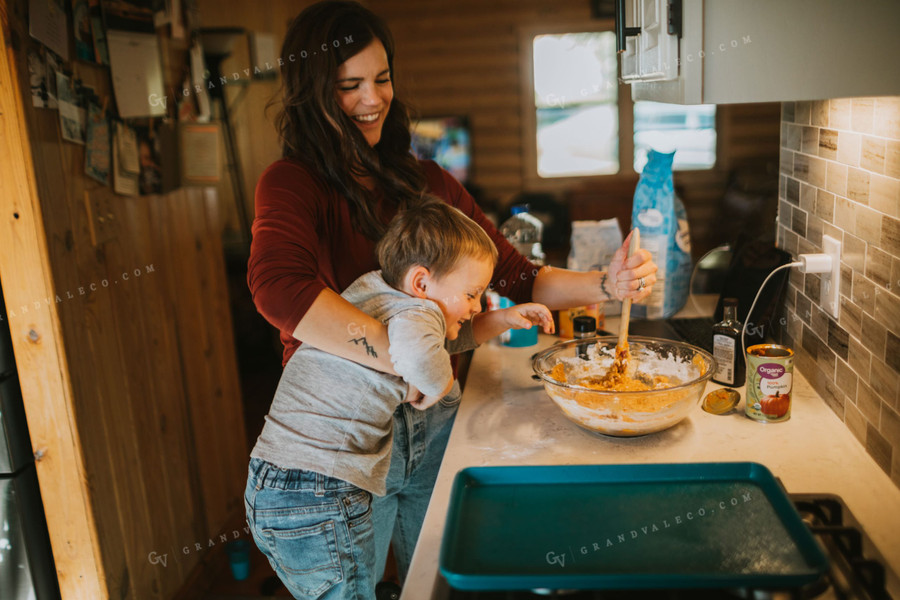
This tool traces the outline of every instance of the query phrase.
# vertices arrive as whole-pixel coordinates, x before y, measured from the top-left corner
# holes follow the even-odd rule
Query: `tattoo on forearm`
[[[606,283],[608,278],[607,272],[601,272],[600,275],[601,278],[600,283],[600,287],[602,292],[608,296],[611,300],[612,296],[609,292],[606,287]]]
[[[362,344],[365,348],[368,355],[370,355],[375,358],[379,358],[373,346],[369,345],[365,337],[360,337],[349,340],[354,344],[358,345]]]

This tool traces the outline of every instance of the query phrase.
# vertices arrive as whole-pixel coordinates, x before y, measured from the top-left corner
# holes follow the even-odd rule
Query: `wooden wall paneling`
[[[124,305],[117,293],[123,288],[115,284],[110,267],[110,255],[120,254],[122,246],[92,250],[89,238],[76,239],[71,250],[54,257],[55,270],[74,264],[87,291],[84,301],[86,316],[81,334],[65,340],[71,356],[83,357],[88,349],[83,347],[84,334],[88,333],[96,344],[91,350],[98,360],[72,360],[70,366],[73,377],[84,378],[98,388],[97,393],[87,397],[84,405],[87,411],[99,410],[105,429],[103,436],[94,435],[80,423],[83,444],[100,446],[91,452],[107,453],[117,494],[116,502],[126,564],[122,571],[108,571],[110,594],[124,598],[135,598],[133,584],[150,598],[150,589],[158,589],[157,571],[143,552],[143,543],[154,538],[154,529],[151,525],[148,482],[143,471],[146,465],[143,459],[141,433],[137,425],[135,413],[147,379],[129,350],[130,337],[122,327],[130,322],[118,323],[117,312],[134,310]],[[94,186],[83,176],[84,160],[83,147],[64,142],[57,145],[62,158],[60,174],[64,182],[65,194],[58,199],[75,208],[70,214],[75,214],[84,207],[83,198],[85,186]],[[62,215],[54,210],[45,212],[45,222],[59,220]],[[89,399],[96,399],[96,405],[88,406]],[[116,207],[116,214],[122,215],[121,207]],[[104,280],[111,287],[103,287]]]
[[[105,407],[115,398],[121,404],[125,399],[106,378],[96,375],[105,371],[116,372],[121,368],[115,353],[112,358],[104,350],[105,315],[90,287],[94,282],[99,290],[99,272],[95,267],[95,254],[91,246],[82,202],[75,202],[75,197],[84,193],[81,183],[71,180],[71,155],[59,142],[59,121],[56,111],[37,111],[35,115],[39,126],[38,137],[42,153],[35,156],[35,164],[60,175],[53,177],[43,177],[40,192],[49,239],[49,252],[56,267],[52,274],[57,292],[65,301],[58,305],[67,356],[80,358],[68,362],[74,393],[75,425],[79,431],[86,467],[85,480],[91,491],[91,503],[97,518],[98,547],[106,574],[103,593],[124,597],[128,594],[121,587],[129,578],[128,559],[133,557],[123,538],[123,519],[135,520],[132,513],[122,511],[126,496],[121,486],[126,479],[120,478],[117,468],[121,468],[113,456],[122,453],[111,441],[115,428]],[[46,514],[55,509],[45,503],[47,496],[42,487]],[[48,523],[52,539],[54,527]]]
[[[104,564],[98,548],[98,536],[76,418],[74,390],[63,345],[63,326],[60,319],[61,305],[55,302],[56,288],[52,279],[48,232],[44,227],[41,188],[47,183],[34,168],[31,138],[39,127],[28,118],[34,113],[22,100],[30,96],[30,83],[25,60],[21,53],[28,39],[25,2],[18,1],[0,4],[0,119],[0,204],[3,212],[0,221],[0,270],[15,354],[32,445],[39,455],[36,464],[61,591],[66,599],[101,599],[106,597]],[[54,302],[14,319],[12,315],[16,308],[50,297]]]
[[[87,217],[81,200],[85,186],[93,193],[111,193],[107,188],[83,177],[83,151],[73,144],[59,142],[57,111],[35,111],[45,133],[38,136],[46,152],[37,159],[43,169],[63,176],[41,178],[45,184],[41,194],[46,200],[44,220],[50,231],[59,230],[51,236],[51,253],[57,266],[54,275],[59,289],[76,293],[75,299],[60,306],[68,353],[81,359],[73,362],[72,376],[76,389],[78,425],[87,440],[85,454],[90,457],[88,480],[97,493],[91,498],[99,515],[120,515],[117,520],[101,519],[97,523],[110,590],[117,596],[128,597],[135,593],[130,584],[145,581],[152,567],[137,546],[152,540],[152,533],[159,530],[150,526],[148,496],[152,506],[167,506],[168,502],[154,502],[153,487],[148,494],[142,484],[146,478],[136,462],[117,463],[114,457],[123,455],[118,439],[135,434],[122,422],[123,418],[101,409],[109,403],[129,407],[127,385],[104,385],[99,373],[108,372],[110,377],[121,376],[128,363],[92,360],[98,356],[119,357],[123,353],[116,349],[111,352],[101,350],[110,341],[103,338],[103,333],[115,330],[114,313],[94,301],[104,294],[111,302],[116,287],[105,268],[106,252],[92,250],[87,229]],[[125,548],[122,536],[133,525],[133,547]],[[132,494],[120,493],[118,486],[124,484],[137,487]],[[158,582],[151,577],[148,589],[158,588]],[[88,265],[86,272],[76,266],[82,261]],[[87,287],[87,295],[83,297],[76,289]],[[103,288],[101,283],[105,277],[112,288]],[[125,448],[125,459],[134,458]],[[138,498],[142,506],[128,502]],[[89,291],[92,283],[97,291]],[[80,247],[82,256],[77,256]]]
[[[241,482],[234,477],[244,474],[236,470],[229,458],[234,457],[233,446],[239,451],[245,450],[243,431],[232,438],[229,415],[217,409],[224,399],[223,385],[228,375],[220,370],[220,363],[212,349],[220,347],[217,323],[230,323],[230,318],[220,322],[221,313],[214,308],[212,287],[216,264],[222,262],[208,255],[209,251],[205,246],[208,225],[206,217],[205,191],[202,187],[190,190],[191,202],[185,205],[189,221],[193,226],[195,262],[195,277],[199,292],[200,305],[209,318],[209,326],[204,328],[202,335],[203,345],[202,365],[206,372],[210,385],[203,396],[196,400],[204,405],[209,420],[201,425],[210,428],[217,442],[212,446],[223,450],[212,456],[204,457],[209,463],[215,463],[216,469],[210,473],[216,478],[220,491],[216,496],[203,498],[207,510],[220,513],[218,518],[210,524],[209,535],[214,536],[227,518],[229,506],[234,505],[236,485]]]
[[[190,500],[196,493],[191,485],[192,463],[187,459],[190,455],[190,434],[187,424],[185,399],[181,382],[183,376],[178,359],[178,353],[172,331],[175,325],[168,310],[166,280],[160,271],[169,269],[169,263],[164,260],[153,227],[153,207],[163,203],[160,197],[156,196],[137,202],[139,210],[132,214],[137,222],[132,223],[130,229],[138,232],[140,252],[133,267],[141,269],[140,313],[144,327],[142,342],[148,353],[148,359],[157,380],[157,391],[152,401],[160,450],[159,460],[168,489],[167,503],[172,520],[172,525],[165,538],[146,551],[162,554],[174,551],[174,574],[167,571],[163,583],[163,595],[167,598],[177,589],[177,585],[187,576],[188,566],[177,553],[192,537],[192,530],[197,515]],[[154,271],[146,272],[149,264]],[[168,563],[162,568],[169,569]]]
[[[54,268],[52,274],[57,291],[71,291],[74,297],[60,304],[60,320],[64,333],[63,342],[68,355],[83,358],[68,362],[74,390],[74,412],[87,465],[86,477],[94,492],[91,499],[96,514],[120,516],[115,522],[97,522],[101,542],[110,550],[101,553],[108,584],[118,592],[118,586],[129,580],[127,560],[135,556],[122,541],[123,519],[136,520],[132,512],[123,513],[120,505],[125,497],[117,486],[128,478],[119,475],[109,439],[114,435],[115,425],[111,425],[109,413],[102,408],[117,396],[122,403],[121,391],[106,385],[99,389],[96,374],[104,370],[117,371],[117,360],[93,360],[99,356],[118,357],[118,353],[104,355],[101,350],[104,341],[96,333],[106,330],[105,320],[109,313],[97,301],[97,293],[90,290],[92,282],[100,291],[101,271],[97,268],[95,255],[90,246],[83,206],[84,178],[75,177],[83,168],[75,145],[59,143],[59,119],[57,111],[38,111],[31,113],[37,125],[31,133],[39,150],[35,155],[35,164],[41,173],[54,175],[38,177],[44,224],[48,233],[48,252]],[[103,323],[94,329],[91,323]],[[91,550],[79,547],[78,552]],[[45,511],[54,510],[45,506]]]
[[[191,204],[199,201],[200,193],[196,188],[186,188],[175,194],[170,194],[168,200],[170,219],[169,225],[175,234],[177,248],[182,248],[182,256],[174,264],[176,272],[176,326],[185,376],[188,383],[187,401],[190,413],[194,452],[196,456],[201,492],[204,528],[200,540],[215,533],[227,514],[216,500],[225,497],[227,486],[221,464],[216,452],[209,451],[221,447],[218,443],[218,433],[212,428],[216,420],[216,407],[211,406],[208,396],[216,383],[208,369],[208,358],[212,350],[204,317],[208,311],[199,281],[199,270],[192,259],[196,253],[195,225],[191,219]]]
[[[110,280],[117,306],[114,316],[121,347],[130,355],[125,376],[136,397],[134,403],[135,435],[144,458],[139,467],[146,486],[146,499],[152,536],[140,540],[142,561],[149,563],[146,557],[152,552],[162,554],[178,543],[189,523],[184,522],[184,512],[179,506],[190,490],[186,483],[190,476],[182,457],[186,454],[186,437],[176,438],[164,435],[167,395],[172,386],[166,375],[172,356],[162,357],[152,346],[151,330],[171,327],[166,318],[149,300],[150,295],[158,296],[158,290],[163,282],[156,271],[150,237],[146,229],[148,223],[147,204],[161,201],[159,196],[131,198],[117,197],[123,231],[134,232],[125,239],[121,236],[104,245]],[[185,575],[181,562],[175,562],[170,572],[151,562],[151,568],[159,574],[160,588],[156,591],[163,597],[172,592]],[[146,272],[147,265],[153,265],[153,272]],[[111,191],[104,188],[104,192],[112,195]]]
[[[184,523],[177,533],[177,538],[172,548],[172,559],[181,564],[185,572],[191,572],[198,564],[202,558],[193,545],[207,534],[206,524],[203,517],[205,513],[199,461],[196,453],[197,437],[194,433],[191,398],[193,390],[197,387],[188,375],[184,358],[185,350],[181,339],[178,306],[180,295],[179,265],[185,260],[180,251],[181,247],[170,217],[170,206],[172,202],[184,202],[184,190],[177,190],[148,204],[149,227],[158,264],[155,268],[161,280],[160,293],[160,310],[164,315],[165,326],[158,329],[162,336],[159,347],[162,354],[167,357],[172,374],[172,409],[171,414],[175,430],[172,435],[178,437],[183,450],[177,451],[173,448],[172,460],[183,464],[187,472],[187,479],[184,483],[190,494],[177,500],[178,511],[183,515]],[[182,551],[186,546],[189,552]]]
[[[234,332],[230,325],[232,317],[229,304],[224,302],[210,302],[213,308],[211,333],[213,346],[222,349],[213,355],[216,360],[217,385],[215,389],[214,403],[241,404],[241,386],[237,371],[232,367],[237,361]],[[226,512],[230,514],[235,511],[243,513],[243,496],[250,449],[242,441],[247,439],[242,412],[216,410],[216,414],[224,416],[221,429],[223,436],[223,450],[221,457],[232,484],[224,498]],[[210,278],[210,297],[216,296],[218,290],[229,289],[221,240],[218,234],[221,230],[221,208],[214,189],[205,187],[202,191],[203,205],[198,204],[198,214],[201,207],[205,209],[206,236],[208,249],[204,256],[207,260],[205,271]]]
[[[217,230],[215,206],[210,207],[209,197],[216,198],[213,188],[198,188],[193,191],[192,201],[188,204],[190,219],[194,225],[197,278],[201,292],[200,300],[209,318],[209,325],[204,335],[206,347],[205,365],[212,384],[201,401],[207,404],[211,420],[206,426],[212,429],[219,441],[215,446],[222,450],[209,458],[216,461],[221,473],[222,491],[218,496],[205,499],[208,504],[214,504],[225,516],[214,523],[220,528],[231,512],[242,507],[242,497],[249,457],[241,414],[219,410],[219,406],[230,399],[240,402],[240,386],[235,369],[228,367],[236,362],[233,335],[230,327],[231,317],[228,303],[214,302],[217,291],[227,284],[220,242],[210,233]],[[210,535],[217,533],[219,529],[210,529]]]

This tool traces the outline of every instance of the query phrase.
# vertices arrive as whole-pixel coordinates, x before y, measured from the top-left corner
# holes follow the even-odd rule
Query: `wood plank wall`
[[[163,196],[122,197],[84,175],[84,147],[61,141],[58,111],[31,108],[26,52],[35,43],[28,37],[25,0],[9,2],[7,61],[20,96],[22,146],[33,158],[34,194],[0,180],[0,208],[4,220],[26,203],[33,203],[39,223],[13,219],[13,234],[19,240],[24,227],[36,227],[40,234],[29,244],[0,240],[1,274],[33,444],[47,457],[36,464],[64,600],[108,598],[170,598],[211,549],[221,545],[220,532],[230,532],[243,514],[242,494],[248,460],[223,255],[221,202],[214,188],[185,188]],[[28,360],[28,334],[37,313],[59,321],[57,343],[62,353],[60,371],[71,392],[53,401],[64,404],[49,411],[42,395],[39,367]],[[109,197],[117,230],[116,237],[99,247],[92,246],[84,195]],[[107,69],[77,62],[78,74],[102,96],[110,94]],[[44,270],[23,271],[9,267],[23,258],[12,251],[47,255]],[[75,456],[63,466],[76,470],[75,483],[60,476],[55,458],[65,456],[73,443]],[[71,515],[74,498],[84,498],[87,514]],[[46,293],[35,295],[35,281],[46,281]],[[85,556],[96,556],[99,565],[86,569]],[[6,111],[0,118],[13,118],[16,112]]]
[[[397,44],[395,91],[422,116],[466,114],[472,126],[474,183],[483,189],[486,203],[504,206],[526,188],[524,138],[526,134],[521,106],[523,68],[521,46],[522,31],[556,30],[562,25],[583,26],[590,21],[589,0],[418,0],[373,0],[363,3],[387,20]],[[778,162],[780,107],[779,103],[721,106],[718,115],[719,165],[712,171],[676,174],[676,182],[683,190],[696,252],[719,244],[714,223],[731,169],[759,161]],[[278,92],[276,82],[253,82],[247,97],[237,109],[248,211],[252,215],[253,188],[262,170],[281,155],[271,116],[263,115],[264,102]],[[208,26],[242,25],[250,29],[275,33],[279,49],[289,20],[310,3],[279,0],[258,5],[238,0],[199,0],[201,19]],[[598,178],[587,184],[575,183],[554,192],[563,201],[571,190],[584,188],[602,197],[605,185],[619,187],[608,178]],[[250,65],[248,56],[237,48],[234,56],[225,63],[228,72]],[[634,179],[634,173],[625,171],[619,178]],[[622,127],[630,127],[630,116],[622,121]],[[229,218],[229,227],[235,227],[233,218]],[[771,174],[777,184],[777,171]]]

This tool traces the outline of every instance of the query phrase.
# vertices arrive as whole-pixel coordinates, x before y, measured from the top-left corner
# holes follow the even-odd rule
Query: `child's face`
[[[487,258],[463,257],[457,263],[453,270],[439,278],[430,278],[425,291],[425,296],[439,305],[446,321],[446,338],[452,340],[457,338],[463,322],[470,319],[481,310],[481,296],[490,283],[493,271],[493,262]]]

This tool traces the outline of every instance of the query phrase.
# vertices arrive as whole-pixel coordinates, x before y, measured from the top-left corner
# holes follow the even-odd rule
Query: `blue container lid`
[[[516,215],[522,213],[527,213],[529,209],[529,204],[518,204],[511,207],[511,215]]]

